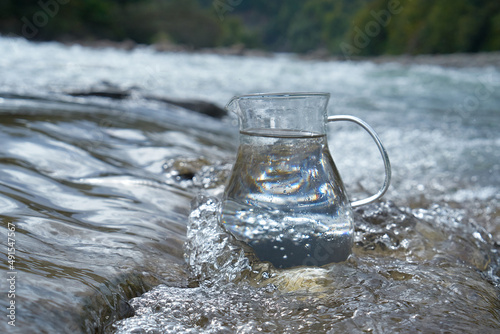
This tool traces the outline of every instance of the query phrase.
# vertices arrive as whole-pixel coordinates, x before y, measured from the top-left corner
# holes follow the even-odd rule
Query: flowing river
[[[160,53],[146,47],[128,51],[32,42],[0,37],[0,208],[2,260],[0,281],[1,333],[376,333],[409,332],[497,333],[500,329],[500,69],[492,66],[454,68],[431,65],[303,60],[291,55],[263,57],[176,53]],[[378,132],[389,153],[393,169],[392,185],[382,201],[354,210],[355,234],[353,254],[347,261],[318,268],[275,269],[257,261],[230,242],[229,237],[218,224],[219,199],[239,148],[236,116],[211,117],[165,100],[202,100],[222,107],[235,94],[284,91],[331,92],[329,115],[348,114],[363,118]],[[351,124],[335,123],[328,126],[329,147],[352,201],[374,193],[383,181],[384,167],[374,143],[363,130]]]

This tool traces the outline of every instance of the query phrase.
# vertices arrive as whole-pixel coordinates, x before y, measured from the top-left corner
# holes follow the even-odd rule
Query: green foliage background
[[[195,48],[226,46],[238,44],[251,48],[260,48],[272,51],[298,52],[303,53],[321,49],[333,54],[358,55],[403,54],[469,52],[500,50],[500,1],[495,0],[262,0],[29,0],[0,0],[0,33],[22,35],[27,24],[32,24],[36,31],[29,39],[73,41],[106,39],[115,41],[132,40],[138,43],[173,43]],[[399,8],[395,12],[389,8]]]

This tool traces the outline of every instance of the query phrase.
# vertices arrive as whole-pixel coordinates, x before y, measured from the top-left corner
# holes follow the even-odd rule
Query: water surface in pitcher
[[[240,132],[240,145],[236,161],[223,203],[222,220],[225,228],[239,240],[243,241],[251,246],[261,261],[269,261],[279,268],[284,268],[303,265],[318,266],[347,259],[352,245],[353,226],[351,209],[337,170],[329,152],[325,135],[308,132],[278,129]]]

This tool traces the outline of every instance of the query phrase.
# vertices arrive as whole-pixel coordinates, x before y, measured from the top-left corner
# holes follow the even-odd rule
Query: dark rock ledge
[[[222,118],[227,114],[226,110],[211,102],[195,99],[175,99],[166,97],[146,95],[142,97],[147,100],[155,101],[177,106],[182,108],[209,116],[215,118]],[[100,97],[118,100],[122,100],[130,98],[132,93],[132,89],[122,89],[109,84],[105,85],[105,87],[85,90],[80,90],[68,92],[66,94],[77,97]]]

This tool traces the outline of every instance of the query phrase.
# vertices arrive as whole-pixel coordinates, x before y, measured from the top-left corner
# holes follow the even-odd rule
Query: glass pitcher
[[[346,260],[351,253],[354,228],[351,208],[370,203],[380,198],[388,189],[391,173],[389,158],[378,136],[364,121],[352,116],[327,116],[328,93],[281,93],[277,94],[258,94],[235,96],[225,107],[239,116],[240,142],[236,160],[222,199],[221,221],[226,230],[239,240],[251,246],[259,260],[271,262],[276,268],[286,268],[298,266],[318,266]],[[385,181],[378,193],[366,199],[350,202],[327,145],[326,124],[333,121],[349,121],[357,123],[370,133],[380,150],[385,166]]]

